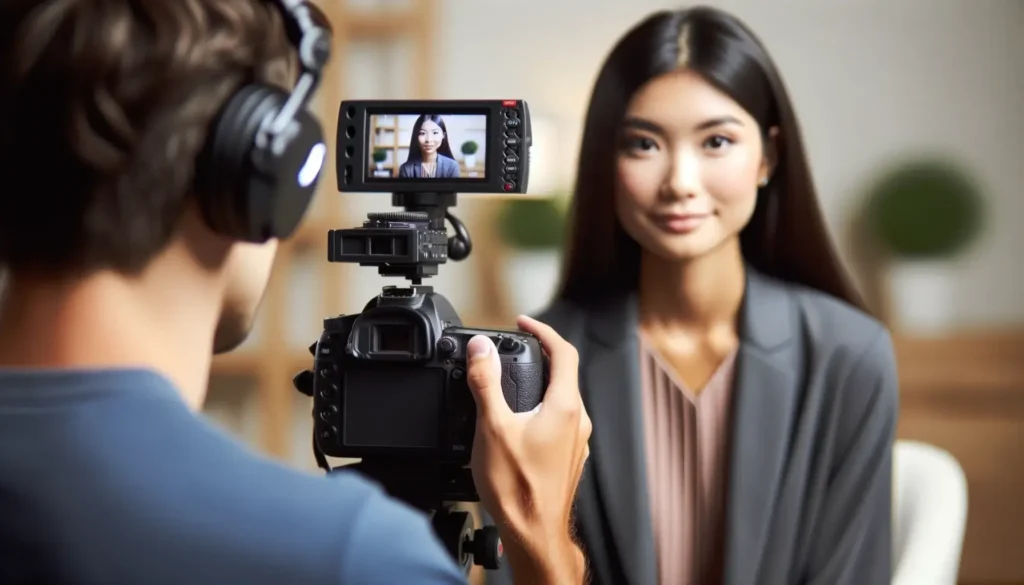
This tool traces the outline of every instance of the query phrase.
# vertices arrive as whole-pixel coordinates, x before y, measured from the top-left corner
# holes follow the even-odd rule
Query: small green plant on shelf
[[[948,259],[964,251],[978,238],[983,227],[984,201],[980,188],[972,176],[955,164],[939,159],[922,159],[897,166],[882,176],[869,191],[866,208],[868,224],[871,233],[890,255],[901,260],[914,261]]]
[[[476,166],[476,156],[479,146],[474,140],[469,140],[462,143],[460,148],[461,152],[464,156],[464,162],[466,167],[472,168]]]
[[[375,163],[380,164],[384,162],[387,158],[387,151],[383,149],[375,149],[372,154],[372,159]]]
[[[497,217],[499,235],[504,243],[514,249],[522,251],[546,251],[559,249],[563,246],[566,227],[566,212],[561,198],[555,197],[538,198],[524,197],[505,201]]]

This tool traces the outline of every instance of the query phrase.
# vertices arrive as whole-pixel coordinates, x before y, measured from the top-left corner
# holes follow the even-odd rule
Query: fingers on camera
[[[474,395],[477,405],[478,412],[483,416],[492,417],[500,417],[510,411],[502,393],[500,361],[497,356],[497,352],[492,340],[485,336],[476,336],[470,340],[471,351],[477,349],[487,349],[486,355],[471,358],[467,368],[467,381]]]
[[[576,348],[557,333],[553,328],[546,324],[526,316],[520,316],[518,322],[521,328],[537,337],[550,359],[550,382],[544,400],[546,407],[556,415],[570,420],[577,417],[587,418],[578,389],[579,354]]]

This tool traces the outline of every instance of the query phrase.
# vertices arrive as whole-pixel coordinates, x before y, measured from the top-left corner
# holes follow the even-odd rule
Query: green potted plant
[[[373,151],[372,155],[372,159],[374,162],[377,170],[379,171],[383,170],[383,164],[387,158],[387,150],[379,148]]]
[[[543,308],[554,296],[559,278],[560,264],[566,229],[566,197],[556,196],[541,198],[526,197],[506,200],[497,216],[497,233],[507,248],[505,267],[505,282],[514,311],[519,314],[531,314]]]
[[[460,148],[461,152],[464,156],[464,160],[466,168],[474,168],[476,165],[476,156],[479,146],[474,140],[468,140],[463,142]]]
[[[899,328],[915,333],[939,333],[951,327],[956,302],[954,292],[956,280],[951,264],[976,241],[982,232],[984,216],[984,197],[975,178],[958,165],[942,159],[917,159],[897,166],[881,176],[870,189],[867,201],[866,216],[871,234],[891,259],[890,278],[892,308]]]

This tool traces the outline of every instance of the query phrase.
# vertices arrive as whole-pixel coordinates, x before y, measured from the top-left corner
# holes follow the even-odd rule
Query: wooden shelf
[[[336,31],[346,35],[351,39],[360,40],[385,41],[408,36],[411,30],[425,25],[420,21],[421,11],[414,8],[410,10],[401,8],[393,9],[355,9],[342,7],[334,9],[334,13],[343,12],[343,19],[331,19]]]

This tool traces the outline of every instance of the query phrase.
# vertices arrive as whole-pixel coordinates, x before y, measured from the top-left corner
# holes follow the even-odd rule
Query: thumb
[[[504,411],[511,412],[505,401],[501,386],[501,365],[493,342],[488,336],[476,335],[469,342],[467,346],[468,361],[467,366],[467,382],[477,404],[478,416],[502,416]]]

